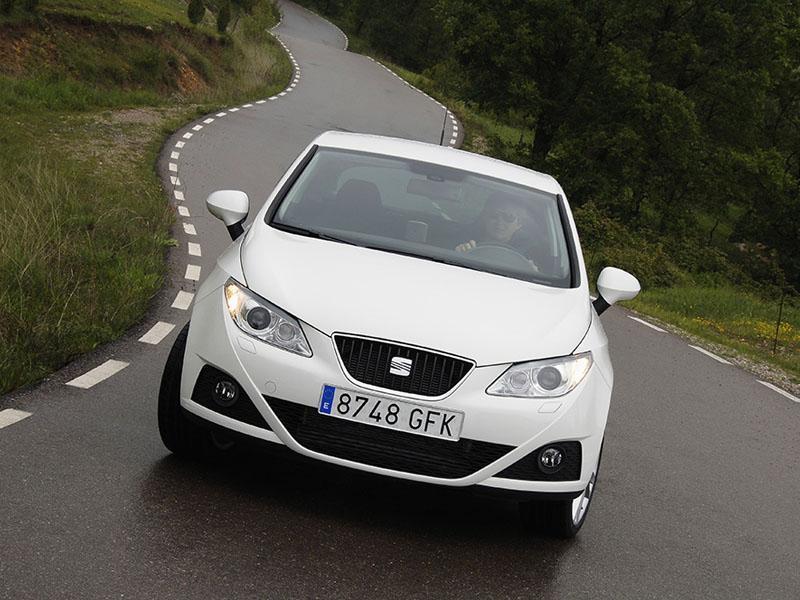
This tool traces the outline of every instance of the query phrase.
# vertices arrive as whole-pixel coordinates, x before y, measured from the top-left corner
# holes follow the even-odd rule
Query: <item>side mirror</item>
[[[249,199],[246,193],[234,190],[220,190],[212,193],[207,197],[206,204],[208,209],[211,214],[223,221],[227,228],[230,235],[233,240],[237,239],[244,231],[243,224],[249,213]]]
[[[598,278],[597,283],[598,296],[593,304],[598,315],[617,302],[632,299],[637,296],[641,289],[639,282],[634,276],[623,270],[612,267],[605,267],[601,272]]]

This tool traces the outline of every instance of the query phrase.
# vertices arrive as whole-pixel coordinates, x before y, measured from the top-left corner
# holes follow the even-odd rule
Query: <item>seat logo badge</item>
[[[391,359],[389,373],[391,374],[405,377],[410,375],[411,369],[414,362],[410,359],[396,356]]]

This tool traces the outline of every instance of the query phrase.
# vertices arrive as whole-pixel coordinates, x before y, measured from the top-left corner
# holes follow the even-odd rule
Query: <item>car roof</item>
[[[529,187],[551,193],[564,195],[562,188],[554,178],[548,175],[496,159],[448,147],[416,141],[384,136],[333,131],[328,131],[317,137],[314,143],[322,147],[345,149],[415,160],[446,166],[520,184]]]

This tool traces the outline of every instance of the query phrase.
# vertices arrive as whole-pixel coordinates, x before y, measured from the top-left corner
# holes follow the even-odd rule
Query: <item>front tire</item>
[[[541,500],[529,501],[520,503],[520,515],[526,528],[538,535],[567,539],[575,537],[585,521],[591,501],[594,496],[603,448],[602,443],[598,460],[588,484],[581,494],[574,498],[565,500]]]
[[[172,452],[180,456],[195,458],[203,457],[206,444],[206,433],[188,418],[180,404],[180,390],[182,374],[182,370],[189,327],[188,322],[180,332],[173,345],[166,362],[160,385],[158,403],[158,418],[159,432],[163,443]]]

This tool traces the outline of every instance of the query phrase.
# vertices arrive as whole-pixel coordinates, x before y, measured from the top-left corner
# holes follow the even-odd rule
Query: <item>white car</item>
[[[174,453],[195,456],[224,451],[243,439],[284,446],[306,457],[381,475],[441,485],[467,487],[519,497],[523,520],[541,532],[569,538],[581,527],[594,492],[613,383],[606,337],[597,315],[614,302],[635,297],[640,287],[634,276],[606,267],[598,279],[599,298],[592,303],[576,228],[562,188],[552,177],[479,155],[423,143],[369,135],[326,132],[305,149],[276,186],[246,232],[243,227],[250,206],[245,193],[217,191],[206,200],[210,212],[225,222],[234,241],[197,291],[191,321],[176,339],[165,368],[159,398],[159,429],[165,445]]]

